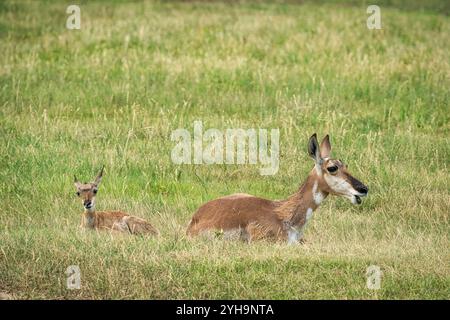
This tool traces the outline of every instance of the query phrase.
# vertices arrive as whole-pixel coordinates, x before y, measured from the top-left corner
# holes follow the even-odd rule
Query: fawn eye
[[[97,191],[97,189],[93,189],[93,193],[96,194],[97,194],[98,189]]]
[[[77,196],[80,196],[80,192],[78,190],[76,193]]]
[[[328,172],[333,173],[337,173],[335,172],[339,169],[338,168],[337,166],[331,166],[333,167],[329,167],[327,168]]]

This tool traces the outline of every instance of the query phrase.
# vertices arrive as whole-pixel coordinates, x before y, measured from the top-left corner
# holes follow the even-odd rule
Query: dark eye
[[[328,167],[327,170],[331,173],[335,173],[338,169],[338,167],[336,166],[330,166],[332,167]]]
[[[76,195],[79,196],[80,196],[80,192],[76,192]]]
[[[93,189],[93,193],[96,194],[97,194],[98,189],[97,191],[97,189]]]

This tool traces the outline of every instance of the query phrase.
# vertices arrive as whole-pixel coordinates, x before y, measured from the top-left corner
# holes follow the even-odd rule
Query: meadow
[[[368,2],[261,1],[221,2],[80,1],[81,30],[67,30],[67,1],[1,1],[0,6],[0,270],[0,295],[21,299],[450,299],[449,213],[450,209],[450,112],[450,12],[447,1],[414,2],[408,1],[380,1],[382,30],[369,30],[366,25]],[[357,207],[344,198],[329,197],[315,213],[305,232],[306,243],[298,246],[264,241],[251,243],[186,237],[184,232],[194,211],[207,200],[242,191],[270,199],[283,199],[296,191],[314,165],[306,152],[308,137],[316,131],[320,138],[330,133],[334,157],[345,160],[351,173],[370,187],[369,196]],[[171,161],[171,133],[177,128],[191,129],[197,119],[207,128],[278,128],[280,132],[280,167],[276,175],[261,176],[257,165],[177,165]],[[122,236],[86,231],[79,227],[83,207],[75,195],[73,174],[85,181],[92,180],[103,164],[105,175],[97,197],[97,209],[119,209],[147,219],[161,231],[159,238]],[[383,270],[380,290],[367,289],[366,269],[374,264]],[[66,269],[73,264],[81,269],[81,289],[68,291]]]

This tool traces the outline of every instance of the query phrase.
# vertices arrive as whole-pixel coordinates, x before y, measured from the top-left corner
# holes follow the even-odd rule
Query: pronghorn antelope
[[[296,243],[303,240],[303,232],[307,222],[311,219],[313,212],[329,194],[347,197],[354,205],[362,202],[361,197],[366,196],[368,192],[368,188],[348,172],[346,166],[342,161],[330,158],[331,144],[327,134],[319,146],[316,133],[309,138],[308,149],[309,156],[314,160],[314,167],[298,191],[285,200],[273,201],[242,193],[226,196],[207,202],[196,211],[187,229],[187,234],[194,236],[212,230],[223,232],[224,236],[231,237],[236,234],[243,240],[249,241],[261,239],[271,239],[288,241],[288,243]]]
[[[83,227],[98,230],[106,230],[122,232],[132,234],[151,234],[155,235],[159,233],[151,224],[143,219],[136,217],[120,211],[95,211],[95,199],[103,174],[103,167],[95,179],[94,182],[81,184],[75,176],[74,184],[77,190],[76,195],[81,198],[83,205],[85,209],[82,215],[81,227]]]

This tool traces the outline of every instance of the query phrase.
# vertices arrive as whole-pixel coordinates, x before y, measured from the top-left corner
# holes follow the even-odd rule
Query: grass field
[[[65,29],[67,2],[39,1],[0,2],[0,184],[0,293],[18,299],[151,299],[210,298],[237,299],[450,299],[449,213],[450,209],[450,112],[450,21],[447,1],[433,1],[423,5],[406,1],[380,1],[382,30],[367,30],[367,3],[286,3],[244,2],[237,4],[202,2],[131,2],[81,1],[81,30]],[[186,238],[185,229],[195,209],[207,200],[239,191],[273,199],[282,199],[295,192],[314,164],[306,153],[308,137],[314,132],[331,135],[334,156],[347,162],[351,172],[369,186],[370,193],[361,206],[354,206],[344,198],[328,197],[306,229],[304,246],[265,242],[244,243],[231,241]],[[261,176],[256,165],[174,165],[169,157],[175,144],[169,137],[176,128],[192,129],[194,120],[201,120],[205,128],[280,128],[280,169],[276,175]],[[121,209],[150,220],[161,232],[160,238],[130,237],[85,231],[79,228],[82,207],[73,187],[73,174],[88,182],[104,163],[107,169],[97,199],[97,209]],[[377,264],[383,273],[380,291],[366,288],[366,267]],[[81,290],[67,290],[65,270],[72,264],[81,268]]]

